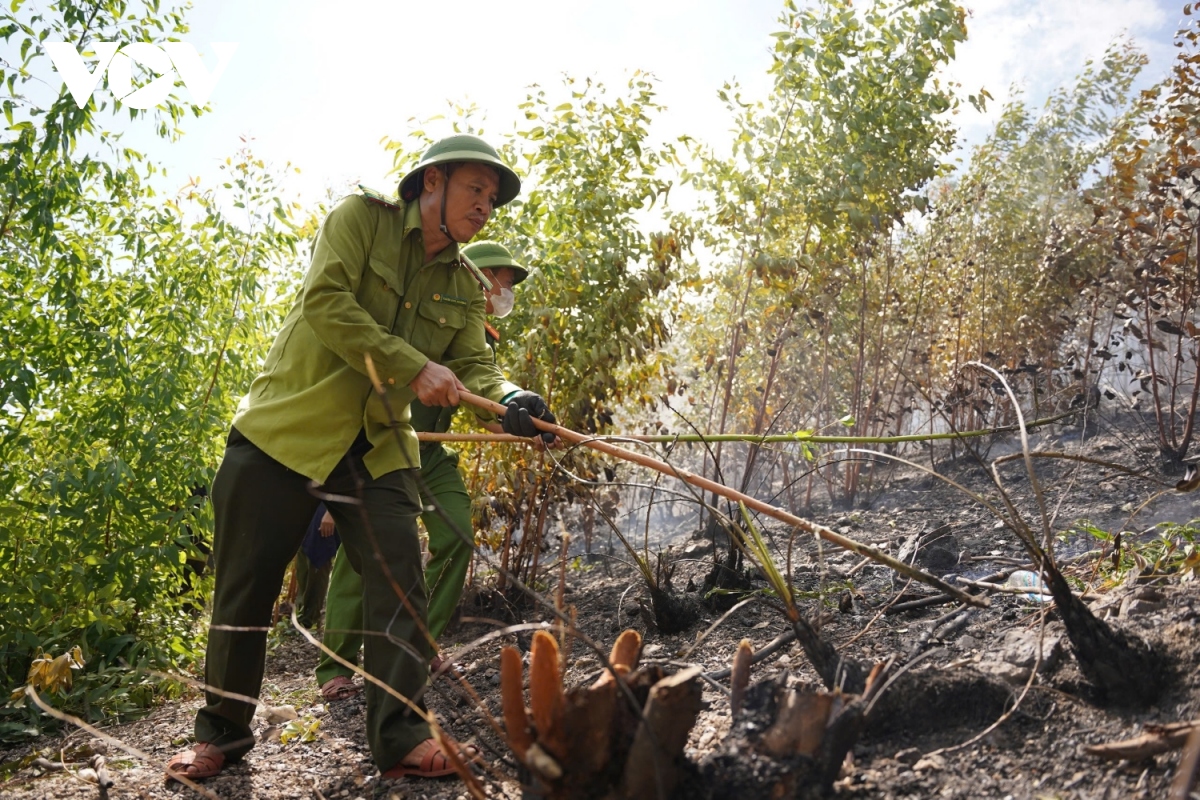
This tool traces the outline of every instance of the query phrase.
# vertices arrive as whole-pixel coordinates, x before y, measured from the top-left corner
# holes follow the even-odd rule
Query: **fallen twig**
[[[930,628],[917,638],[917,646],[923,648],[932,639],[945,640],[954,636],[964,628],[972,619],[977,612],[975,609],[960,607],[934,620]]]
[[[984,581],[973,581],[958,576],[957,581],[965,585],[1001,593],[1025,595],[1037,595],[1048,598],[1052,598],[1052,594],[1048,589],[1040,590],[1034,587],[1021,587]],[[1102,596],[1092,593],[1078,595],[1081,600],[1097,600]]]
[[[754,652],[750,661],[751,665],[756,664],[768,658],[791,643],[797,638],[794,630],[789,629],[762,648]],[[721,681],[729,678],[731,674],[731,668],[726,668],[716,672],[703,674],[702,677],[714,681]]]
[[[1200,730],[1200,720],[1162,724],[1146,724],[1142,735],[1129,739],[1097,745],[1089,745],[1084,748],[1089,754],[1108,759],[1137,761],[1184,747],[1191,735]]]
[[[705,630],[697,636],[694,642],[677,655],[682,659],[687,659],[704,640],[718,627],[726,620],[740,609],[758,598],[752,595],[734,605]]]
[[[938,605],[951,602],[957,602],[957,598],[947,594],[938,594],[889,606],[885,608],[885,613],[890,614],[900,613],[906,611],[919,609],[934,605]]]
[[[104,733],[80,719],[53,707],[46,703],[32,686],[25,686],[25,693],[42,711],[59,720],[71,724],[112,745],[151,764],[156,764],[157,760],[146,753],[125,743],[119,739]],[[172,778],[186,785],[210,800],[221,800],[219,796],[206,789],[184,775],[175,773]],[[166,775],[166,769],[164,765],[163,770]]]

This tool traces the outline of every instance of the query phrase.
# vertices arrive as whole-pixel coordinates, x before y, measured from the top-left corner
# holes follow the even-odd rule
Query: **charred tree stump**
[[[676,560],[663,553],[658,553],[655,571],[655,580],[648,583],[648,587],[655,625],[661,633],[672,634],[683,632],[692,626],[701,616],[700,603],[692,596],[679,594],[674,591],[672,580],[678,565]]]
[[[692,626],[700,617],[700,607],[694,598],[684,595],[679,595],[668,589],[651,586],[649,591],[655,626],[664,634],[673,634],[683,632]]]
[[[660,667],[634,671],[640,654],[641,638],[635,631],[625,631],[614,646],[610,660],[612,671],[607,671],[593,685],[564,692],[559,669],[557,644],[551,635],[540,630],[535,634],[530,661],[530,711],[524,707],[521,655],[515,648],[505,648],[501,655],[502,703],[508,742],[519,762],[528,770],[533,784],[525,795],[531,798],[569,799],[670,798],[684,770],[682,750],[700,709],[699,667],[668,676]]]
[[[1139,637],[1111,626],[1096,617],[1080,598],[1074,595],[1062,574],[1046,560],[1043,571],[1056,606],[1063,619],[1073,651],[1082,673],[1101,693],[1105,699],[1118,704],[1148,706],[1156,700],[1161,692],[1164,678],[1162,661],[1149,645]]]
[[[792,624],[797,638],[810,662],[821,678],[827,689],[838,689],[850,693],[860,693],[864,691],[869,670],[865,665],[839,654],[833,644],[823,637],[803,616],[799,616]]]
[[[741,594],[751,590],[752,586],[743,568],[743,556],[738,542],[734,539],[735,533],[721,528],[714,520],[710,520],[706,534],[714,543],[714,550],[718,532],[725,533],[729,538],[729,547],[724,557],[716,561],[702,582],[701,593],[706,605],[712,610],[719,613],[729,610],[740,598]]]
[[[701,706],[701,686],[697,680],[702,670],[698,667],[692,667],[673,675],[658,680],[651,688],[644,707],[643,718],[637,728],[625,767],[620,796],[626,798],[671,797],[681,776],[678,763]]]
[[[873,686],[878,691],[882,665],[878,665],[865,679],[866,691],[861,695],[832,691],[787,688],[787,674],[747,687],[752,654],[749,641],[743,640],[735,653],[730,674],[733,727],[717,751],[704,759],[697,775],[692,776],[679,795],[714,800],[775,800],[822,797],[830,792],[850,749],[854,746],[864,726]]]
[[[699,774],[682,794],[714,800],[781,800],[785,798],[816,798],[826,795],[839,775],[846,756],[857,740],[864,723],[864,702],[859,696],[833,692],[787,689],[785,679],[762,681],[746,690],[741,711],[734,719],[734,726],[718,750],[702,761]]]

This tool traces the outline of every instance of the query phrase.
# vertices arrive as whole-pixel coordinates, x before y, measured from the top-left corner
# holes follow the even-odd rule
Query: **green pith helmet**
[[[479,241],[464,246],[461,252],[466,257],[480,269],[496,269],[504,267],[511,268],[514,272],[514,285],[521,283],[529,276],[529,269],[516,262],[508,249],[499,243],[492,241]]]
[[[412,201],[420,195],[423,174],[426,167],[459,162],[474,162],[490,165],[499,172],[499,187],[495,207],[503,206],[515,198],[520,192],[520,179],[512,169],[501,160],[496,150],[479,137],[467,134],[460,134],[441,139],[430,146],[420,160],[402,179],[399,185],[399,195],[406,201]]]

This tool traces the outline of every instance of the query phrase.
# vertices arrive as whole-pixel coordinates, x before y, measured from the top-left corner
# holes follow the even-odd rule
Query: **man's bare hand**
[[[335,524],[330,512],[326,509],[319,524],[319,532],[322,537],[331,537],[335,532]]]
[[[459,405],[459,392],[467,391],[465,386],[461,383],[451,370],[429,360],[409,385],[424,405],[445,407]]]

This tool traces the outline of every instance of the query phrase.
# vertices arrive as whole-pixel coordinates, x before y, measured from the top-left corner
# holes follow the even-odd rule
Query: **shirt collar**
[[[406,203],[403,221],[403,235],[405,239],[413,237],[415,245],[420,247],[423,253],[423,235],[419,200],[414,200]],[[448,246],[438,253],[429,263],[453,263],[456,267],[459,256],[459,243],[452,242]]]

